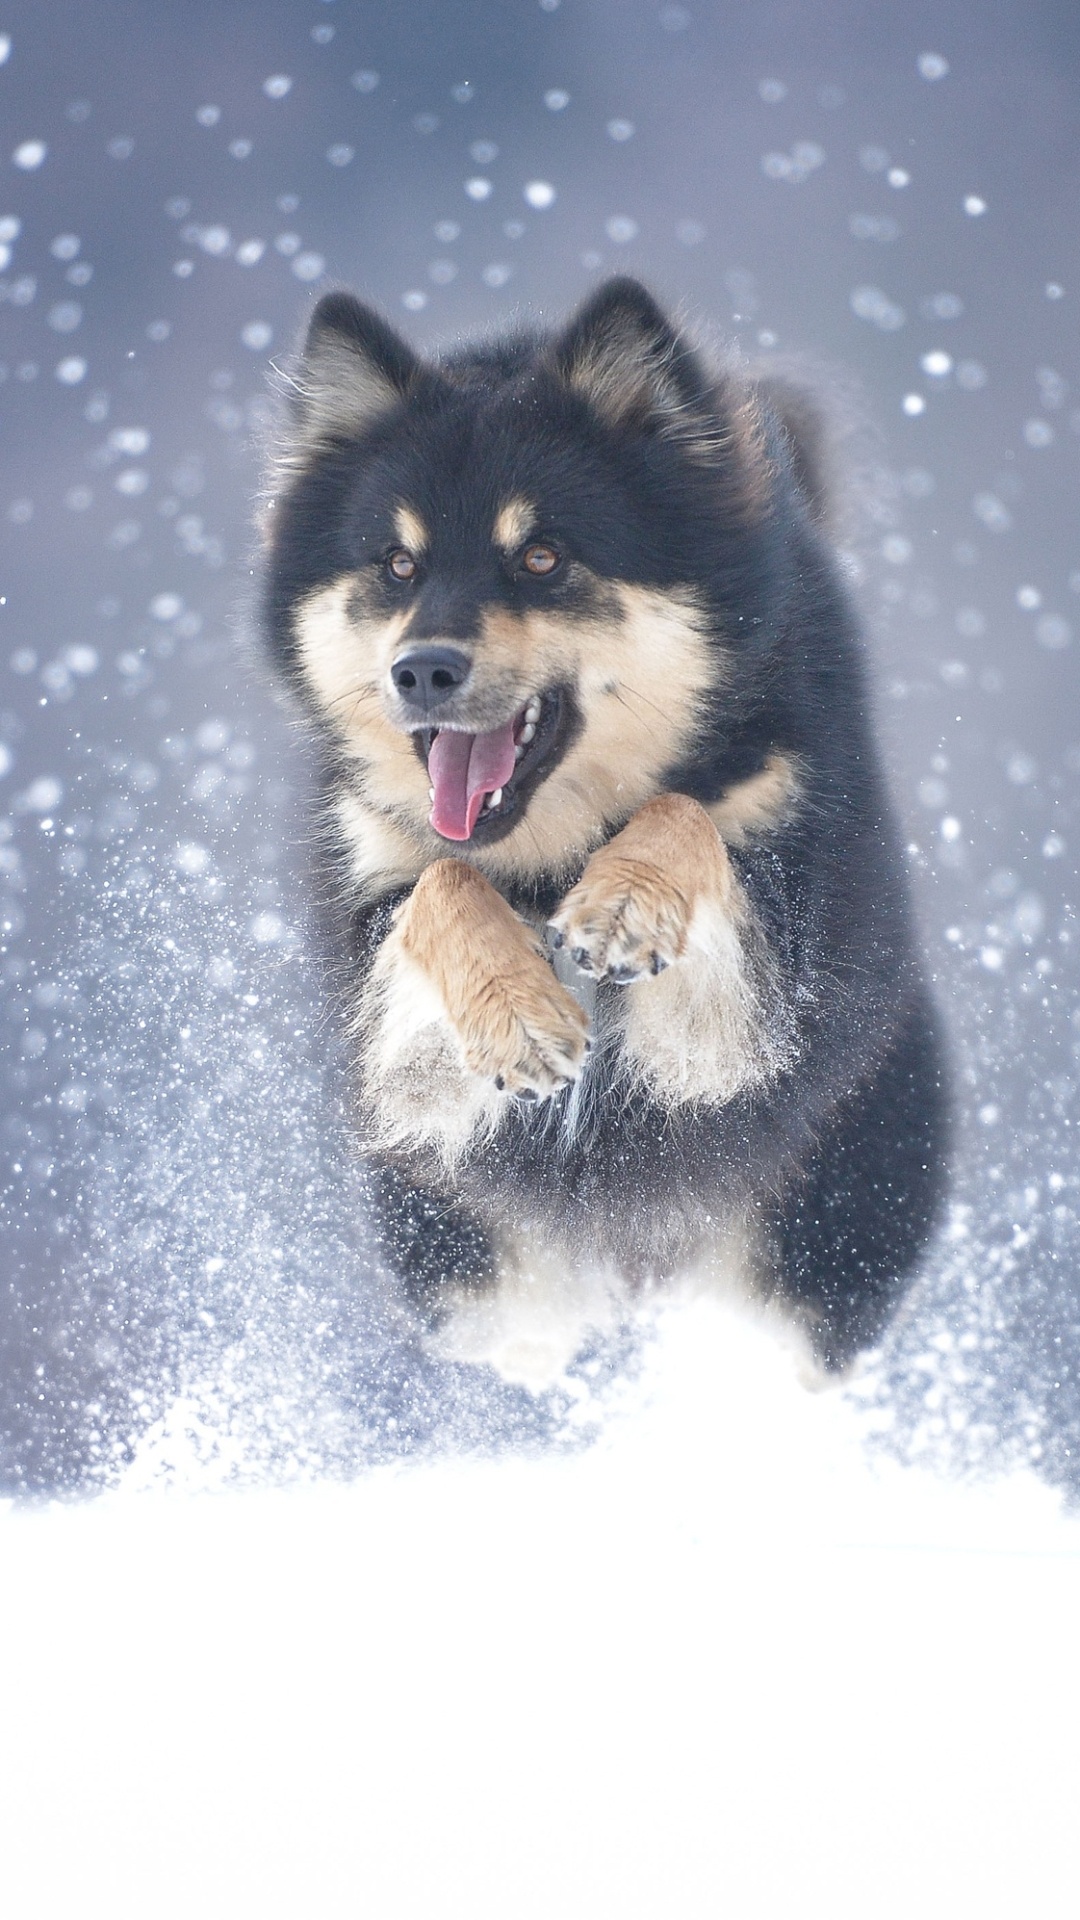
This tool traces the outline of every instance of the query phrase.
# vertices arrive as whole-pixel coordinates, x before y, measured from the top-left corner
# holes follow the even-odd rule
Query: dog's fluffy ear
[[[635,426],[693,438],[695,426],[700,430],[710,410],[711,387],[692,349],[676,331],[644,288],[629,277],[607,281],[582,307],[553,346],[553,363],[557,375],[611,427]]]
[[[299,366],[293,377],[293,415],[308,448],[364,432],[375,420],[405,397],[420,375],[420,362],[403,340],[371,309],[346,292],[332,292],[321,299],[310,322]]]

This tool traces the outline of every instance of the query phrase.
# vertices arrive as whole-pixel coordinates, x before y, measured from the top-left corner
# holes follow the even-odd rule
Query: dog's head
[[[738,580],[750,531],[766,510],[770,481],[761,420],[749,391],[714,379],[637,283],[619,279],[601,289],[558,336],[522,338],[426,364],[376,315],[343,292],[326,296],[315,311],[295,379],[293,417],[268,514],[272,551],[268,608],[277,649],[362,796],[432,853],[452,841],[494,873],[558,872],[630,815],[703,738],[732,665],[717,582]]]

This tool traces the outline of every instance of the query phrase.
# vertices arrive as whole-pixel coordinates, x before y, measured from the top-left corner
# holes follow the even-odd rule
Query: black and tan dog
[[[635,282],[606,284],[559,334],[518,336],[427,363],[351,295],[331,294],[318,305],[295,376],[290,422],[274,480],[266,622],[275,661],[298,693],[325,750],[327,853],[346,953],[363,1145],[380,1169],[382,1245],[410,1297],[436,1317],[449,1291],[498,1287],[501,1274],[603,1268],[635,1284],[667,1280],[703,1260],[735,1228],[753,1251],[754,1286],[791,1307],[827,1368],[839,1368],[880,1333],[928,1236],[944,1184],[944,1124],[936,1027],[913,944],[900,851],[877,763],[856,624],[825,535],[814,420],[794,394],[707,367]]]

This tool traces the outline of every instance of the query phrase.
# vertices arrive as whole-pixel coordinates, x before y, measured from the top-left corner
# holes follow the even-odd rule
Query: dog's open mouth
[[[450,727],[424,732],[417,738],[425,757],[431,783],[429,823],[442,838],[466,842],[476,833],[486,835],[508,825],[522,802],[522,789],[547,761],[558,736],[563,702],[560,692],[531,695],[511,720],[488,732],[473,733]]]

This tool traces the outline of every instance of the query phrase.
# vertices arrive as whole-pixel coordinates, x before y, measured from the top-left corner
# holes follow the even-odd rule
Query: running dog
[[[426,361],[348,292],[318,303],[297,366],[269,498],[265,627],[273,660],[312,723],[324,766],[323,858],[343,948],[360,1140],[376,1171],[380,1245],[409,1299],[435,1323],[451,1301],[522,1275],[604,1269],[631,1289],[672,1282],[738,1232],[752,1286],[807,1330],[823,1369],[838,1371],[881,1334],[930,1235],[946,1181],[946,1113],[938,1029],[913,937],[901,850],[879,766],[857,621],[828,538],[819,428],[805,397],[778,382],[708,365],[635,281],[604,284],[560,331],[519,334]]]

